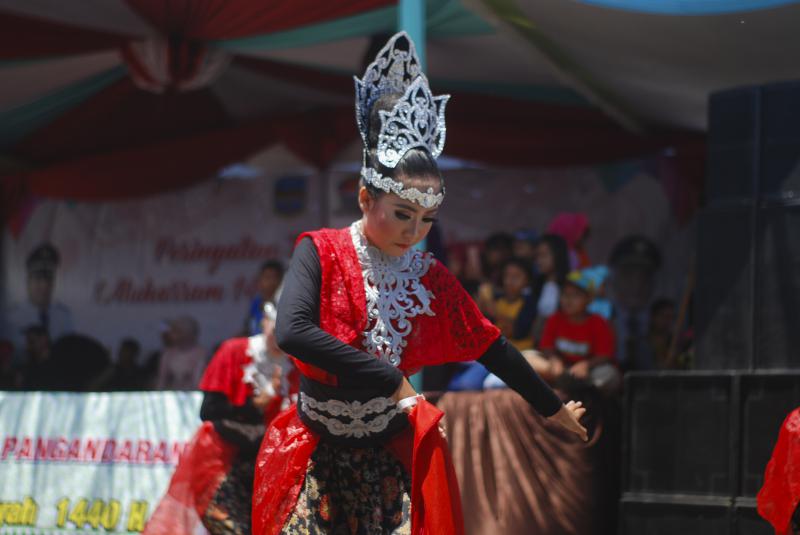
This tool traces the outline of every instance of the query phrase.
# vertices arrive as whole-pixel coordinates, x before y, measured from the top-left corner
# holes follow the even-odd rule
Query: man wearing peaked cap
[[[2,337],[10,341],[15,346],[15,357],[20,360],[24,346],[24,332],[31,327],[40,327],[54,340],[73,331],[73,324],[70,310],[63,304],[53,300],[55,285],[56,271],[60,262],[59,251],[49,242],[43,242],[34,248],[25,259],[27,300],[11,305],[5,315]]]
[[[613,248],[609,258],[609,264],[611,275],[609,280],[610,296],[613,303],[613,314],[612,321],[617,337],[617,358],[624,370],[647,370],[655,368],[655,357],[646,339],[649,322],[649,308],[655,288],[656,275],[661,266],[662,260],[661,253],[653,241],[643,235],[630,235],[620,240]]]
[[[613,266],[630,265],[641,265],[649,268],[653,270],[658,270],[661,265],[661,254],[654,242],[645,236],[633,235],[622,239],[617,243],[613,249],[609,259],[609,264]]]

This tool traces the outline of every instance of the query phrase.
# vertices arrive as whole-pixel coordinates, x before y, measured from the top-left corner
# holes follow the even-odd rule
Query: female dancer
[[[393,37],[356,84],[356,115],[365,150],[358,201],[364,217],[344,230],[325,229],[300,235],[285,282],[276,328],[279,345],[294,357],[301,374],[299,404],[280,414],[267,431],[256,465],[253,517],[254,534],[366,534],[403,533],[447,535],[463,533],[459,494],[442,429],[438,425],[443,414],[417,394],[406,378],[424,366],[477,359],[505,380],[538,410],[586,439],[586,431],[578,421],[585,409],[575,402],[563,405],[520,355],[480,313],[453,275],[429,255],[411,248],[427,235],[446,192],[435,159],[441,153],[445,138],[444,107],[448,96],[432,96],[409,37],[404,32]]]
[[[255,457],[264,434],[265,427],[289,402],[289,397],[297,392],[297,373],[288,357],[278,348],[274,334],[276,310],[272,303],[265,303],[262,324],[263,333],[255,336],[230,339],[223,343],[207,367],[199,386],[204,393],[200,414],[203,423],[182,455],[166,493],[144,530],[144,535],[194,535],[204,528],[212,534],[245,535],[250,534],[252,493]]]

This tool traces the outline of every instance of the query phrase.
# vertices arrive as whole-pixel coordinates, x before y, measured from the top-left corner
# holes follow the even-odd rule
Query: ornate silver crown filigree
[[[444,201],[445,190],[443,186],[441,193],[434,193],[433,188],[428,188],[425,192],[413,187],[405,187],[403,183],[394,180],[390,177],[381,175],[378,171],[370,167],[364,166],[361,171],[361,176],[365,182],[388,193],[394,193],[401,198],[417,204],[426,209],[436,208]]]
[[[361,175],[366,182],[384,191],[395,194],[429,209],[440,205],[444,197],[444,189],[436,195],[431,188],[424,192],[412,187],[406,188],[402,183],[382,174],[366,165],[366,158],[370,112],[376,100],[384,94],[397,93],[403,95],[390,111],[380,110],[381,126],[376,149],[379,162],[386,167],[395,168],[407,151],[413,148],[425,148],[435,159],[441,154],[444,146],[446,130],[444,112],[449,95],[432,96],[427,79],[421,72],[420,65],[413,42],[405,32],[400,32],[391,38],[378,54],[374,62],[369,65],[362,79],[355,78],[357,124],[364,146],[365,155]]]
[[[381,128],[378,139],[377,154],[380,163],[391,168],[395,167],[407,151],[413,148],[425,148],[435,159],[441,154],[444,146],[446,129],[444,114],[445,106],[451,95],[433,96],[424,75],[419,75],[406,89],[402,97],[394,106],[391,112],[380,110]]]
[[[393,36],[379,52],[374,60],[367,68],[361,81],[355,76],[356,110],[356,116],[358,128],[365,146],[368,141],[368,131],[370,111],[375,101],[383,95],[393,93],[404,93],[407,88],[421,72],[420,63],[413,42],[406,32],[399,32]]]

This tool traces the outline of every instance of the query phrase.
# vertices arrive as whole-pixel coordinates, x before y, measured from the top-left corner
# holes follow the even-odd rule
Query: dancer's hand
[[[393,401],[396,403],[402,399],[418,395],[414,388],[411,384],[406,377],[403,377],[401,384],[392,396]]]
[[[582,402],[570,401],[561,407],[559,411],[548,419],[556,422],[566,429],[580,436],[583,441],[588,441],[588,433],[585,427],[579,421],[587,410],[582,406]]]
[[[443,416],[438,423],[438,430],[440,434],[440,435],[443,439],[447,440],[446,427],[445,417]]]

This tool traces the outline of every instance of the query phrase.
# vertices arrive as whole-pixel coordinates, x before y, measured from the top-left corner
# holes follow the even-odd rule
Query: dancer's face
[[[438,208],[426,209],[415,203],[401,198],[395,194],[385,193],[376,198],[372,197],[363,186],[359,192],[359,204],[363,214],[364,232],[369,242],[385,253],[392,256],[399,256],[403,254],[426,237],[436,219]],[[436,176],[429,179],[415,181],[414,186],[424,191],[429,187],[434,187],[434,192],[439,189],[439,180]]]

